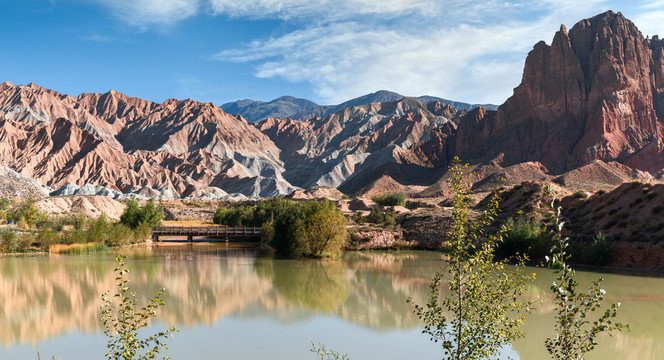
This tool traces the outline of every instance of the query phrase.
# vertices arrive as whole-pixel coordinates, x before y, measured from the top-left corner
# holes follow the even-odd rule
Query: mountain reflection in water
[[[172,245],[124,250],[130,270],[130,286],[138,291],[142,301],[162,287],[167,289],[166,304],[160,311],[159,318],[163,323],[185,329],[213,325],[230,315],[239,319],[270,319],[282,324],[295,323],[318,316],[331,317],[375,331],[416,330],[421,324],[405,300],[411,296],[419,305],[425,302],[430,278],[443,263],[443,254],[431,252],[372,252],[348,253],[340,261],[286,260],[265,257],[256,250],[223,245]],[[99,322],[100,293],[114,289],[116,264],[112,255],[8,257],[0,259],[0,344],[9,349],[20,344],[34,344],[73,331],[99,333],[103,330]],[[587,359],[664,359],[664,326],[664,278],[605,274],[604,286],[610,296],[609,301],[622,301],[620,321],[629,323],[633,331],[601,340],[601,347]],[[548,291],[553,275],[548,269],[536,269],[538,280],[529,286],[527,297],[533,299],[544,298],[525,325],[527,338],[516,342],[514,347],[523,359],[548,358],[542,343],[553,327],[553,310]],[[582,285],[601,275],[588,272],[577,272]]]

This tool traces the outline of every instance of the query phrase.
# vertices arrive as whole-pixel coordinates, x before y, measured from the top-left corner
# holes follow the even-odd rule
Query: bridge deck
[[[230,237],[259,237],[261,234],[261,228],[257,227],[238,227],[216,226],[210,226],[208,227],[153,227],[152,230],[154,239],[158,241],[159,236],[187,236],[187,241],[192,241],[194,236],[216,236],[229,238]]]

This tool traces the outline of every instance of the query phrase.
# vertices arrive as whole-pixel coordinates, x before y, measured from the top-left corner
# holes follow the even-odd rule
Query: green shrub
[[[216,224],[238,227],[249,226],[260,226],[263,222],[255,221],[254,216],[255,212],[250,206],[241,206],[233,209],[231,208],[220,207],[217,209],[213,218],[213,222]],[[269,219],[265,219],[266,222]]]
[[[396,212],[393,207],[389,207],[385,209],[384,216],[384,222],[383,222],[385,226],[394,226],[396,223]]]
[[[525,217],[522,217],[516,220],[510,219],[507,224],[508,229],[502,243],[498,244],[495,254],[499,259],[508,258],[519,254],[526,255],[530,261],[536,261],[543,260],[548,253],[548,241],[549,237],[544,228],[539,222],[534,219]]]
[[[572,196],[573,198],[578,199],[584,199],[588,196],[587,195],[584,191],[580,190],[577,190]]]
[[[373,196],[372,200],[376,203],[382,206],[405,206],[405,197],[404,193],[400,192],[385,194]]]
[[[14,252],[18,250],[20,240],[18,235],[16,231],[12,229],[2,229],[0,232],[0,241],[2,248],[3,252],[9,253],[10,252]]]
[[[119,246],[128,244],[134,241],[134,231],[126,225],[122,224],[118,224],[111,227],[109,231],[109,235],[106,239],[106,244],[110,246]]]
[[[242,206],[235,208],[218,207],[213,218],[213,223],[230,226],[243,226],[262,227],[264,234],[264,240],[269,241],[278,255],[292,258],[309,257],[336,256],[346,243],[346,219],[333,202],[312,200],[301,203],[297,203],[286,199],[276,197],[259,202],[254,207]]]
[[[305,244],[303,256],[314,257],[322,257],[325,255],[334,257],[340,254],[347,240],[346,219],[340,210],[336,208],[334,203],[324,200],[323,202],[313,201],[305,202],[302,223],[302,234]]]
[[[46,250],[48,249],[50,245],[56,244],[61,242],[61,237],[59,233],[49,228],[43,228],[38,233],[36,241],[39,247]]]
[[[377,208],[372,208],[369,215],[367,215],[365,219],[367,223],[379,224],[384,223],[385,219],[385,218],[381,211]]]
[[[134,229],[138,227],[140,224],[144,223],[151,227],[160,226],[164,217],[163,211],[155,206],[154,202],[151,198],[144,206],[140,207],[135,199],[132,199],[128,202],[127,207],[121,216],[120,221],[121,223]]]
[[[591,265],[606,265],[610,264],[613,258],[614,253],[614,249],[610,241],[600,232],[594,238],[588,249],[587,249],[582,253],[587,255],[585,255],[584,263]]]
[[[361,224],[365,223],[365,218],[362,213],[363,212],[357,211],[352,215],[351,219],[357,224]]]
[[[101,319],[105,328],[104,333],[108,337],[106,358],[110,360],[121,359],[125,360],[144,359],[156,359],[163,351],[167,350],[166,341],[177,331],[175,326],[146,337],[144,333],[140,330],[148,326],[149,319],[157,316],[158,309],[165,304],[163,299],[166,294],[163,288],[158,292],[154,298],[148,299],[148,304],[144,306],[139,305],[136,292],[130,289],[126,275],[129,271],[122,256],[117,256],[118,267],[114,270],[117,272],[115,293],[111,296],[108,291],[102,294]]]
[[[96,220],[89,222],[89,225],[87,233],[87,237],[86,242],[97,242],[106,244],[108,240],[110,233],[110,229],[111,225],[108,221],[105,215],[101,214]]]
[[[27,228],[31,227],[37,223],[46,219],[47,219],[47,215],[39,211],[39,210],[35,204],[37,199],[30,197],[20,204],[18,208],[15,209],[6,213],[6,219],[15,223],[15,224],[24,223],[23,228],[27,229]]]

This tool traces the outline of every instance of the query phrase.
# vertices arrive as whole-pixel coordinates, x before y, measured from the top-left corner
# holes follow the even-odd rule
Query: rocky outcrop
[[[404,240],[401,231],[377,230],[360,230],[356,231],[351,231],[349,244],[347,246],[348,249],[357,250],[380,249],[393,248],[414,247],[416,243],[412,241],[409,242]]]
[[[172,99],[160,104],[132,97],[113,91],[103,94],[82,94],[74,98],[31,84],[26,86],[3,83],[0,87],[0,162],[42,183],[58,188],[69,182],[79,187],[87,185],[106,188],[111,192],[119,191],[173,197],[187,196],[197,191],[196,195],[206,197],[199,190],[226,183],[247,179],[270,178],[245,192],[250,196],[264,196],[289,193],[295,188],[278,175],[284,171],[283,164],[279,159],[280,150],[261,132],[241,118],[229,115],[211,103],[201,103],[190,100],[179,101]],[[270,188],[262,189],[264,183]],[[91,191],[95,189],[84,189],[86,193]]]
[[[320,118],[314,118],[307,121],[268,119],[256,125],[264,133],[282,150],[280,159],[285,163],[284,178],[293,185],[304,188],[315,186],[328,186],[337,187],[344,192],[351,194],[384,175],[389,175],[404,182],[427,181],[421,177],[423,171],[414,171],[415,166],[424,169],[432,168],[406,150],[415,144],[429,138],[432,129],[450,122],[450,119],[432,114],[423,103],[411,98],[404,98],[395,102],[375,103],[347,108],[335,114]]]
[[[48,191],[37,181],[31,178],[21,174],[5,166],[0,165],[0,198],[27,198],[32,196],[38,198],[48,196]]]
[[[657,116],[661,91],[661,41],[645,39],[633,23],[618,13],[609,11],[578,23],[568,32],[564,26],[555,35],[551,45],[541,42],[535,45],[526,60],[522,81],[509,99],[494,112],[477,110],[470,113],[459,125],[456,142],[456,154],[465,159],[477,159],[487,154],[505,153],[505,165],[528,161],[538,161],[551,170],[559,173],[582,165],[594,159],[625,161],[662,136],[662,125]],[[632,161],[633,165],[649,171],[662,169],[663,162],[659,159],[652,161]]]

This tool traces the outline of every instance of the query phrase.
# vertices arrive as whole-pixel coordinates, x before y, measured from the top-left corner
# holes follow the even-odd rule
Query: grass
[[[75,243],[77,244],[64,245],[66,244],[56,244],[49,246],[49,253],[56,254],[81,255],[85,254],[104,253],[109,252],[109,247],[104,244],[98,243],[91,243],[81,244]]]

